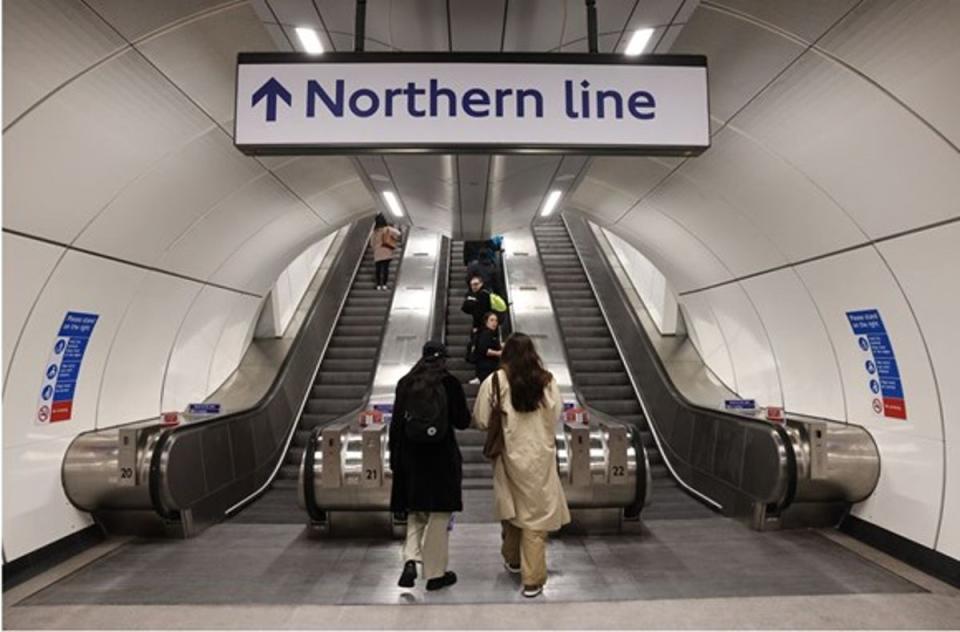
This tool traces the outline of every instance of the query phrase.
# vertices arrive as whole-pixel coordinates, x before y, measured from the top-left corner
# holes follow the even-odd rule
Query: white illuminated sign
[[[485,151],[506,153],[531,151],[613,153],[698,153],[710,145],[706,66],[703,57],[638,58],[636,62],[605,55],[540,55],[527,62],[523,56],[513,56],[513,61],[477,60],[478,56],[402,54],[329,55],[322,58],[289,54],[241,54],[237,70],[235,144],[246,153],[293,153],[375,151]]]

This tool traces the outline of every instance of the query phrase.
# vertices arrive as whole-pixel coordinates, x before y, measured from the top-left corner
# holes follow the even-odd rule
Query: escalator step
[[[349,412],[357,407],[361,403],[356,399],[351,398],[347,399],[335,399],[331,398],[319,399],[310,398],[307,402],[305,410],[308,414],[332,414],[341,415]]]
[[[315,385],[311,391],[311,398],[316,399],[325,399],[329,398],[338,399],[360,399],[365,395],[368,389],[367,383],[362,384],[342,385]]]
[[[322,385],[359,385],[368,386],[371,375],[369,371],[365,372],[361,371],[335,371],[321,370],[318,374],[315,384]]]
[[[297,481],[299,477],[299,465],[285,464],[279,469],[278,478],[282,480],[293,481]]]
[[[310,431],[319,426],[325,425],[334,421],[343,415],[339,413],[331,413],[327,412],[321,413],[315,413],[306,411],[301,417],[299,429]]]
[[[605,385],[601,386],[589,385],[591,386],[583,385],[581,388],[582,395],[589,401],[621,399],[626,400],[631,400],[635,398],[635,394],[632,385]]]
[[[334,347],[332,344],[327,350],[325,356],[335,360],[356,360],[369,359],[369,363],[374,363],[377,347]]]
[[[361,371],[372,372],[376,360],[372,357],[360,357],[358,358],[330,358],[329,360],[325,358],[321,367],[322,372],[330,371],[331,372],[357,372]]]

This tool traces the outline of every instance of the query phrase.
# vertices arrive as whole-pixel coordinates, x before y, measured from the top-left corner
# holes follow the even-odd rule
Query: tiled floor
[[[522,602],[517,579],[504,570],[498,556],[499,526],[489,523],[462,523],[455,526],[450,545],[450,567],[458,573],[461,582],[452,588],[427,594],[420,585],[408,592],[395,586],[400,567],[399,541],[315,539],[302,526],[224,523],[188,541],[137,540],[26,599],[19,606],[90,604],[213,605],[218,604],[450,604]],[[923,591],[920,587],[851,552],[814,531],[754,532],[733,521],[719,517],[708,520],[652,520],[641,535],[552,538],[548,553],[550,576],[542,601],[561,602],[869,593],[903,593]]]

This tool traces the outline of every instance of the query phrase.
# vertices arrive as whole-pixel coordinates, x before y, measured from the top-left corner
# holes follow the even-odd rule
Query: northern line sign
[[[652,154],[696,155],[709,147],[709,113],[706,58],[694,55],[644,56],[629,58],[620,55],[544,54],[334,53],[318,56],[296,53],[242,53],[238,56],[234,131],[235,145],[247,154],[271,154],[433,152]]]

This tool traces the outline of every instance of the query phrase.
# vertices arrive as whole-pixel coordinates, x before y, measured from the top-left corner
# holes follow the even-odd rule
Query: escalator
[[[62,469],[62,483],[68,499],[79,510],[89,512],[106,533],[190,537],[229,516],[240,523],[303,523],[304,515],[297,502],[299,460],[312,429],[359,410],[370,388],[393,292],[375,290],[374,264],[368,243],[373,220],[360,220],[346,230],[342,243],[310,306],[304,310],[303,322],[278,367],[275,379],[255,406],[207,418],[191,419],[170,426],[160,418],[81,433],[67,449]],[[391,272],[391,286],[396,277],[399,248]]]
[[[313,429],[330,423],[362,407],[365,403],[376,369],[376,364],[393,294],[402,248],[395,250],[389,278],[389,292],[375,289],[375,265],[372,249],[368,247],[355,276],[305,405],[283,464],[267,493],[240,513],[235,520],[242,522],[300,524],[304,519],[303,510],[297,506],[298,478],[303,452]]]
[[[653,504],[644,511],[644,519],[706,517],[713,514],[708,509],[688,496],[677,486],[663,460],[628,374],[567,230],[560,219],[535,225],[533,231],[551,299],[564,342],[574,384],[580,398],[591,407],[638,429],[648,456],[653,483]]]
[[[466,349],[472,329],[472,317],[460,310],[466,292],[465,279],[467,267],[463,262],[464,241],[452,241],[449,262],[449,274],[447,287],[446,322],[445,339],[449,356],[447,363],[448,370],[459,379],[463,386],[471,412],[480,384],[469,384],[475,377],[474,365],[464,359]],[[481,453],[485,436],[481,431],[471,429],[458,433],[458,439],[463,457],[463,489],[493,489],[492,469]]]

